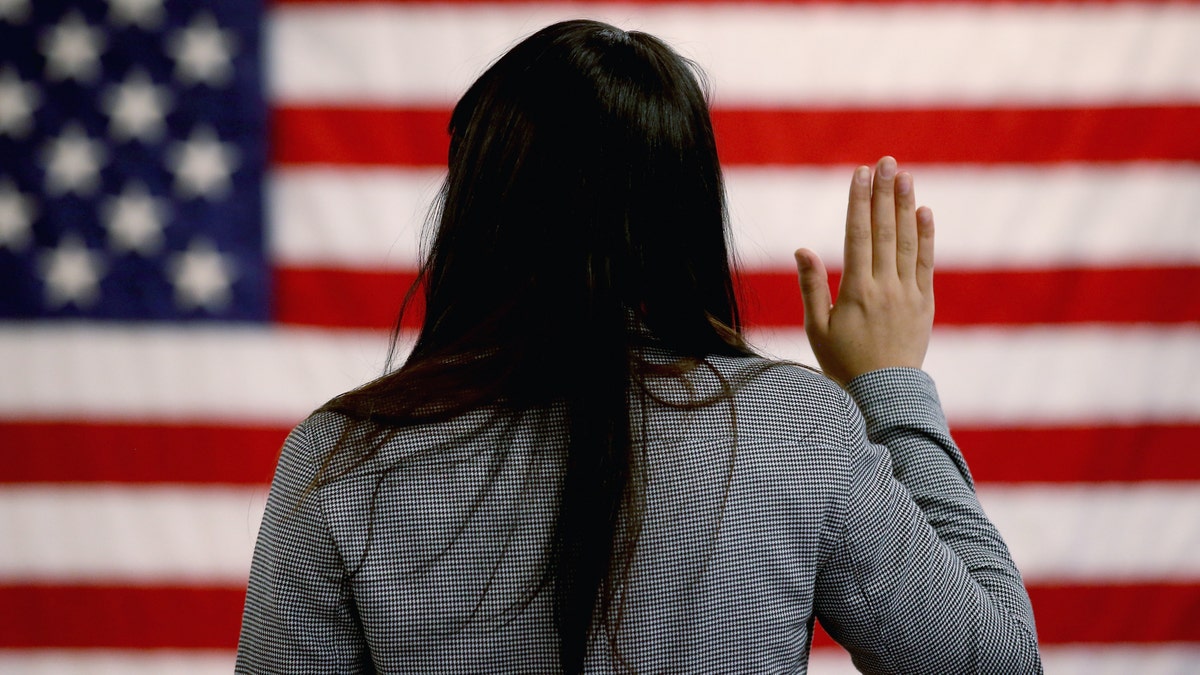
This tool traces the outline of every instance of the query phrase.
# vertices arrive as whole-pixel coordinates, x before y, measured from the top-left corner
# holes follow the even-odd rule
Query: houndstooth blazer
[[[619,592],[623,617],[613,641],[593,631],[585,667],[592,673],[805,673],[814,616],[850,652],[860,670],[871,673],[1041,673],[1033,615],[1023,583],[1000,535],[979,506],[966,463],[949,434],[932,381],[920,370],[893,368],[862,375],[843,390],[818,374],[787,364],[764,369],[760,359],[712,358],[717,371],[742,385],[732,404],[687,411],[644,401],[632,412],[646,477],[643,527],[627,582]],[[245,673],[540,673],[560,670],[550,588],[528,597],[545,569],[561,480],[565,417],[553,407],[505,420],[483,411],[440,425],[408,429],[391,438],[377,456],[344,477],[305,494],[315,472],[348,423],[335,413],[317,413],[296,427],[283,446],[254,555],[237,657],[237,671]],[[691,393],[677,382],[663,384],[657,394],[668,400],[716,390],[716,377],[697,368]]]

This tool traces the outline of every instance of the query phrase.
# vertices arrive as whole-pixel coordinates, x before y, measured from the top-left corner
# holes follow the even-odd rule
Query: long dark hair
[[[683,377],[712,355],[749,355],[741,334],[729,249],[723,183],[705,94],[693,65],[653,36],[578,19],[548,26],[516,45],[477,79],[454,108],[450,124],[449,172],[434,216],[437,228],[420,269],[417,292],[424,293],[425,316],[419,337],[403,367],[328,403],[325,408],[374,425],[377,435],[408,425],[446,420],[483,407],[519,411],[550,404],[564,404],[569,422],[565,474],[549,578],[553,583],[564,670],[581,669],[596,600],[604,618],[636,547],[642,509],[629,407],[631,396],[646,395],[645,379],[662,375]],[[337,447],[338,466],[353,466],[370,458],[380,444],[345,442]],[[672,355],[668,361],[646,359],[648,349]]]

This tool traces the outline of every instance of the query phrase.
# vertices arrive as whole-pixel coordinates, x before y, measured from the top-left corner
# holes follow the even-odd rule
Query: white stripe
[[[11,486],[0,487],[0,539],[7,543],[0,550],[0,580],[17,581],[159,584],[238,585],[246,583],[254,543],[262,518],[267,488],[253,488],[170,486]]]
[[[313,168],[297,169],[280,167],[273,171],[268,181],[269,246],[274,260],[285,266],[320,266],[359,269],[415,269],[418,259],[419,238],[445,172],[433,170]]]
[[[808,675],[859,675],[860,671],[855,668],[848,652],[839,647],[828,647],[822,648],[818,647],[812,650],[807,671]]]
[[[1100,579],[1113,582],[1133,582],[1175,578],[1200,580],[1200,502],[1200,483],[1138,483],[1134,484],[981,486],[978,491],[981,503],[1008,543],[1016,564],[1026,578],[1041,582],[1083,582]],[[1056,449],[1044,448],[1047,455]]]
[[[1133,673],[1140,675],[1196,675],[1200,670],[1200,647],[1191,644],[1159,645],[1116,644],[1112,645],[1043,645],[1041,649],[1045,672],[1054,675],[1126,675]],[[860,672],[853,665],[847,652],[837,647],[814,649],[809,664],[809,675],[856,675]]]
[[[366,332],[220,327],[132,327],[84,325],[11,324],[0,329],[0,362],[6,363],[6,376],[0,383],[0,414],[5,417],[66,417],[129,420],[220,420],[224,422],[293,422],[338,393],[361,384],[382,373],[387,340],[378,332]]]
[[[235,658],[232,650],[179,650],[159,649],[142,651],[87,649],[72,650],[60,649],[56,650],[0,650],[0,672],[25,675],[227,675],[233,671]]]
[[[8,486],[0,487],[0,538],[8,544],[0,550],[0,579],[6,583],[37,582],[240,584],[246,581],[254,541],[264,505],[265,488],[106,486]],[[1080,582],[1194,581],[1200,578],[1200,523],[1193,515],[1200,512],[1200,483],[1183,483],[1171,485],[1067,486],[980,489],[980,499],[1007,541],[1024,578],[1031,583]]]
[[[1064,327],[936,329],[923,367],[935,379],[947,417],[954,426],[1031,426],[1065,424],[1135,424],[1141,422],[1200,422],[1200,355],[1200,327],[1158,328],[1116,328],[1084,326]],[[809,364],[816,364],[802,329],[767,329],[754,332],[749,337],[768,354]]]
[[[293,423],[324,401],[381,373],[387,338],[381,333],[281,329],[88,327],[76,325],[10,325],[0,328],[0,363],[5,363],[5,378],[0,381],[0,418],[91,418],[138,421],[207,420]],[[950,420],[957,425],[1016,425],[1161,422],[1196,423],[1200,415],[1200,327],[1084,327],[936,329],[925,367],[935,377]],[[801,328],[753,331],[748,337],[771,355],[815,364]]]
[[[188,650],[184,651],[156,650],[147,652],[108,650],[0,650],[0,672],[30,675],[225,675],[233,670],[234,652]],[[1200,667],[1200,647],[1188,645],[1126,645],[1068,646],[1051,645],[1041,647],[1047,673],[1062,675],[1194,675]],[[836,647],[814,649],[808,669],[809,675],[858,675],[847,653]]]
[[[1045,671],[1054,675],[1127,675],[1133,673],[1141,675],[1196,675],[1200,670],[1200,647],[1193,643],[1182,643],[1174,645],[1151,646],[1131,644],[1127,645],[1091,646],[1082,645],[1042,647]]]
[[[1123,164],[1112,166],[1062,166],[1033,168],[912,166],[919,200],[933,207],[937,224],[937,259],[942,268],[986,268],[1200,264],[1200,166],[1189,164]],[[415,269],[419,236],[443,173],[437,170],[284,168],[270,182],[271,249],[281,264],[295,266],[332,266],[363,269]],[[830,266],[840,265],[846,196],[852,167],[769,169],[732,168],[726,172],[735,245],[742,263],[751,268],[794,268],[791,252],[801,245],[818,251]]]
[[[656,34],[708,71],[718,104],[891,105],[1200,101],[1200,39],[1200,9],[1190,3],[1002,4],[987,3],[881,6],[809,4],[718,5],[695,7],[675,5],[481,4],[418,4],[334,6],[285,6],[274,9],[267,35],[269,78],[275,99],[283,103],[444,104],[454,101],[484,68],[517,40],[556,20],[588,16]]]
[[[1126,164],[1105,166],[1068,165],[1055,167],[905,166],[913,172],[917,200],[933,209],[937,226],[937,264],[949,268],[1004,267],[1050,267],[1062,265],[1200,264],[1200,165]],[[792,266],[791,252],[802,244],[822,254],[824,259],[840,265],[850,168],[843,169],[741,169],[729,171],[729,196],[737,249],[749,265]]]

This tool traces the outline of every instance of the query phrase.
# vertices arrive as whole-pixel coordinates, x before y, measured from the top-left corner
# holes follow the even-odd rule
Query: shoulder
[[[818,371],[792,362],[776,361],[756,357],[741,359],[730,359],[731,365],[741,372],[751,374],[744,388],[746,395],[753,397],[765,397],[787,403],[811,403],[840,407],[848,397],[844,391],[834,382]]]
[[[758,357],[741,358],[714,358],[711,363],[736,387],[735,399],[739,426],[782,440],[803,440],[805,445],[816,444],[842,446],[853,428],[861,423],[856,406],[846,392],[834,382],[819,372],[794,363],[768,360]]]
[[[320,464],[329,451],[333,449],[345,432],[353,426],[353,422],[343,414],[320,410],[311,413],[290,431],[284,443],[280,458],[280,464],[286,461],[308,464]]]
[[[356,427],[364,427],[342,413],[319,409],[313,412],[292,430],[289,441],[294,438],[296,443],[302,443],[307,452],[311,453],[313,459],[320,460],[348,434],[353,434]],[[365,433],[363,429],[358,434]]]
[[[324,410],[317,410],[299,423],[291,430],[283,444],[277,463],[274,482],[280,488],[290,485],[297,494],[307,494],[319,485],[327,485],[333,477],[343,476],[358,463],[353,460],[358,453],[345,450],[358,447],[370,436],[366,425],[355,421],[343,414]]]

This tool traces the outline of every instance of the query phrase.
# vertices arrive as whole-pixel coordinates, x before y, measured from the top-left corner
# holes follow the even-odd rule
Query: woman
[[[920,370],[932,324],[932,214],[915,206],[912,181],[889,157],[853,175],[847,220],[845,272],[837,305],[831,306],[823,263],[809,250],[796,251],[810,340],[826,375],[757,357],[742,339],[729,260],[723,185],[705,98],[688,63],[655,38],[588,20],[551,25],[512,48],[473,84],[452,112],[449,166],[434,237],[419,276],[426,311],[419,339],[402,368],[328,403],[292,431],[280,458],[254,560],[237,658],[242,672],[805,672],[814,617],[870,672],[1040,672],[1034,624],[1025,590],[1003,542],[979,507],[964,460],[948,434],[932,383]]]

